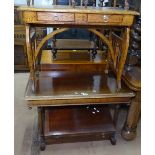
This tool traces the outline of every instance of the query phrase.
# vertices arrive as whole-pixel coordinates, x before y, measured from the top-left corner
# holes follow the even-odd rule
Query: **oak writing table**
[[[53,38],[55,35],[68,30],[71,27],[86,27],[90,31],[98,36],[102,41],[106,43],[109,49],[109,53],[115,67],[117,67],[117,80],[118,88],[122,87],[121,86],[121,77],[128,49],[129,44],[129,40],[130,26],[132,25],[135,15],[138,15],[138,13],[134,11],[130,11],[122,9],[114,8],[109,8],[91,7],[85,8],[81,7],[73,8],[70,6],[50,6],[52,7],[45,8],[37,7],[39,8],[31,7],[19,7],[18,10],[23,10],[23,20],[26,24],[26,33],[27,39],[26,39],[28,51],[28,56],[29,64],[31,75],[34,79],[35,69],[34,62],[38,59],[41,49],[48,39]],[[30,28],[33,26],[38,26],[40,25],[60,27],[52,33],[48,34],[40,43],[36,48],[35,44],[35,40],[33,44],[31,39],[30,41]],[[101,32],[97,31],[97,28],[104,28],[105,26],[110,28],[111,27],[118,27],[122,28],[122,38],[118,37],[114,34],[114,40],[112,44],[113,34],[110,35],[111,38],[106,38]],[[117,65],[117,60],[119,53],[117,49],[114,53],[114,47],[112,46],[115,42],[121,49],[121,57],[119,62]],[[116,37],[119,41],[115,41]],[[33,53],[31,49],[31,45],[33,50]]]
[[[114,8],[89,7],[85,8],[84,7],[58,6],[54,6],[47,7],[21,7],[17,8],[23,12],[23,20],[26,25],[26,40],[28,59],[30,71],[30,76],[26,91],[26,99],[30,107],[37,106],[38,108],[38,124],[40,135],[41,149],[45,150],[45,144],[60,142],[71,141],[75,140],[80,141],[91,140],[110,139],[112,144],[115,144],[115,127],[107,105],[108,104],[130,104],[135,94],[121,82],[121,78],[127,53],[128,51],[130,27],[134,21],[134,16],[139,14],[136,12],[122,9]],[[50,53],[44,49],[46,41],[58,34],[66,31],[73,27],[82,28],[86,28],[104,42],[108,48],[108,56],[104,60],[101,52],[97,51],[97,58],[91,58],[90,54],[87,53],[88,57],[83,60],[73,61],[76,56],[72,56],[71,52],[67,55],[73,60],[57,61],[57,57],[51,58]],[[55,27],[56,29],[42,39],[38,46],[36,45],[35,28],[39,26]],[[109,33],[108,37],[103,34],[99,29],[109,28]],[[55,52],[55,45],[53,41],[51,52],[54,55],[60,55],[59,51]],[[112,63],[116,74],[111,73],[108,63]],[[114,33],[115,28],[119,28],[121,33],[119,36]],[[93,104],[97,107],[92,107]],[[79,52],[73,54],[79,54]],[[102,59],[98,59],[99,56]]]

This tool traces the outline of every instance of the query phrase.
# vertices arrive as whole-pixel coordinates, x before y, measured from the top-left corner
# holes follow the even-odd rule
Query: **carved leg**
[[[32,79],[34,88],[34,91],[36,91],[35,88],[36,88],[35,77],[35,57],[34,53],[35,49],[34,45],[36,45],[34,43],[30,41],[30,29],[31,29],[30,25],[26,25],[26,41],[27,53],[28,61],[30,72],[30,78]]]
[[[30,41],[30,26],[28,25],[26,25],[26,42],[27,54],[29,67],[30,71],[30,75],[33,80],[34,73],[33,75],[33,65],[32,52]]]
[[[123,36],[122,48],[122,52],[118,68],[117,75],[117,80],[118,92],[121,88],[121,78],[125,63],[128,51],[129,44],[130,32],[130,28],[125,28],[125,30]]]
[[[44,120],[45,112],[44,108],[40,107],[38,107],[38,127],[39,135],[40,149],[42,151],[44,151],[46,147],[44,136]]]
[[[136,130],[139,117],[140,113],[140,102],[141,92],[137,92],[137,93],[134,99],[133,99],[131,104],[129,110],[126,122],[123,128],[122,133],[122,137],[126,140],[133,140],[136,136]]]

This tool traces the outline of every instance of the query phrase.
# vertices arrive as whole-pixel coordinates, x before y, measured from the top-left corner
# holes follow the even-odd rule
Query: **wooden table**
[[[47,144],[52,141],[56,142],[56,138],[61,138],[60,142],[64,142],[67,135],[72,141],[73,137],[80,136],[80,140],[84,140],[86,135],[89,140],[92,140],[92,135],[95,135],[96,139],[110,139],[113,144],[115,144],[114,136],[115,132],[114,128],[113,121],[107,109],[100,112],[95,118],[94,123],[90,124],[93,116],[83,109],[87,109],[87,105],[92,105],[119,104],[123,103],[130,104],[135,94],[121,82],[121,78],[127,53],[128,52],[130,28],[134,20],[134,16],[139,14],[136,12],[122,9],[114,8],[90,7],[84,8],[84,7],[58,6],[53,5],[47,8],[39,7],[20,7],[17,9],[23,11],[23,19],[26,25],[26,39],[28,59],[30,70],[30,77],[26,91],[26,99],[30,107],[37,106],[38,108],[38,117],[39,123],[38,125],[40,134],[41,150],[45,149],[45,143]],[[41,64],[42,49],[47,41],[60,33],[66,31],[73,27],[82,28],[86,28],[93,33],[105,43],[109,49],[107,59],[99,62],[94,60],[88,61],[77,61],[75,62],[71,61],[59,63],[65,65],[72,66],[72,70],[68,71],[60,70],[43,70],[40,68]],[[35,28],[37,26],[51,26],[56,28],[56,30],[44,37],[37,47],[36,43],[35,33],[31,34],[31,28]],[[111,62],[116,72],[116,77],[109,72],[109,64]],[[108,28],[110,32],[108,37],[98,30]],[[91,125],[81,132],[80,127],[85,127],[82,121]],[[116,28],[120,30],[120,36],[116,35],[113,30]],[[79,119],[71,119],[72,125],[68,124],[68,119],[75,117]],[[60,122],[66,122],[65,126],[69,125],[66,129]],[[106,118],[99,121],[101,115]],[[54,125],[52,128],[51,126],[52,121]],[[81,125],[77,126],[77,121]],[[85,118],[81,119],[82,114]],[[60,107],[56,109],[51,107]],[[54,139],[49,138],[51,135]],[[82,110],[79,106],[83,106]],[[93,125],[97,126],[93,129]],[[76,128],[72,129],[74,125]],[[55,131],[59,131],[56,134]]]
[[[73,8],[70,6],[54,6],[54,5],[47,8],[37,7],[39,8],[31,7],[19,7],[18,10],[23,10],[23,20],[26,24],[26,32],[27,40],[26,38],[28,52],[28,56],[30,71],[33,78],[35,69],[33,64],[39,56],[41,49],[48,39],[53,38],[55,35],[65,31],[72,27],[86,27],[91,32],[97,35],[102,41],[106,43],[109,49],[109,54],[113,62],[114,66],[117,70],[117,80],[118,88],[121,89],[121,77],[128,50],[129,43],[129,39],[130,27],[133,24],[134,16],[139,14],[138,12],[115,8],[89,7],[86,8],[82,7]],[[35,41],[33,45],[30,36],[30,27],[34,26],[38,26],[40,25],[60,27],[52,33],[48,34],[40,43],[36,48]],[[101,32],[97,31],[97,28],[105,28],[103,27],[113,28],[117,27],[122,28],[122,38],[115,35],[111,34],[109,38],[106,38]],[[115,49],[114,42],[121,50],[121,57],[119,62],[117,65],[117,60],[119,52]],[[34,49],[32,53],[31,46],[33,46],[32,49]],[[117,38],[117,42],[115,38]]]
[[[111,116],[108,104],[118,105],[123,104],[131,104],[132,99],[135,95],[135,93],[122,83],[122,89],[117,93],[117,88],[116,79],[113,73],[106,74],[102,71],[96,71],[93,69],[86,72],[84,71],[68,70],[70,71],[47,71],[41,72],[38,81],[38,85],[37,92],[33,92],[33,81],[30,79],[28,83],[26,91],[25,98],[29,107],[38,107],[38,116],[40,138],[41,146],[41,150],[45,150],[45,144],[49,144],[67,142],[83,141],[96,140],[110,140],[112,144],[116,144],[115,135],[116,131],[115,126],[117,119],[117,110],[114,115],[115,116]],[[103,69],[102,65],[97,67]],[[97,108],[99,112],[97,114]]]

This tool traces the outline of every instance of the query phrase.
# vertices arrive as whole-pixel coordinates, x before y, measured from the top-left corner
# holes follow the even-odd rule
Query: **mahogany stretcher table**
[[[30,69],[30,78],[26,90],[26,99],[30,107],[37,106],[38,108],[38,124],[40,136],[41,150],[45,149],[45,144],[56,142],[56,139],[61,137],[61,142],[66,141],[66,134],[71,141],[78,135],[80,140],[85,140],[85,136],[91,141],[94,134],[97,139],[110,139],[113,144],[115,144],[114,136],[115,132],[113,122],[107,107],[97,107],[95,116],[92,115],[94,111],[91,111],[91,116],[88,111],[83,111],[83,108],[87,110],[87,104],[91,110],[91,105],[108,104],[119,104],[123,103],[128,104],[132,104],[132,99],[135,94],[121,82],[121,78],[128,50],[130,29],[134,19],[134,16],[139,14],[137,12],[117,8],[91,7],[84,8],[84,7],[58,6],[54,6],[47,7],[20,7],[17,9],[23,11],[23,19],[26,25],[26,40],[28,60]],[[69,71],[59,70],[50,70],[51,68],[46,70],[41,63],[42,50],[46,42],[58,34],[66,31],[73,27],[82,28],[86,28],[106,44],[108,48],[108,56],[106,60],[99,62],[94,60],[77,62],[70,61],[68,62],[57,63],[65,66],[69,66],[73,69]],[[57,29],[44,37],[37,47],[36,45],[35,30],[32,34],[31,30],[39,26],[54,27]],[[109,62],[112,63],[117,75],[110,74],[109,70]],[[110,31],[108,37],[104,35],[100,29],[103,29],[107,27]],[[121,33],[119,37],[112,31],[119,28]],[[105,118],[98,121],[101,115]],[[92,123],[90,123],[92,119],[97,120]],[[86,130],[81,131],[80,126]],[[97,115],[97,109],[101,112]],[[131,134],[127,130],[126,134]],[[81,116],[85,116],[82,120]],[[88,123],[88,127],[84,125]],[[75,118],[77,119],[69,119],[71,118]]]

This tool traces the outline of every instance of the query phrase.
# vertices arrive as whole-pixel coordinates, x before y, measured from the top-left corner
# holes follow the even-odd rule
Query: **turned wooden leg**
[[[42,151],[44,151],[46,147],[44,136],[44,123],[45,109],[42,107],[38,107],[38,127],[39,135],[40,149]]]
[[[110,141],[112,145],[116,145],[116,141],[115,134],[114,134],[110,137]]]
[[[140,113],[140,100],[141,92],[137,92],[135,98],[133,99],[131,104],[129,110],[126,122],[122,130],[122,137],[126,140],[133,140],[136,136],[136,130],[139,117]]]
[[[114,114],[113,119],[114,124],[117,129],[117,127],[118,117],[120,105],[119,104],[115,106]]]

